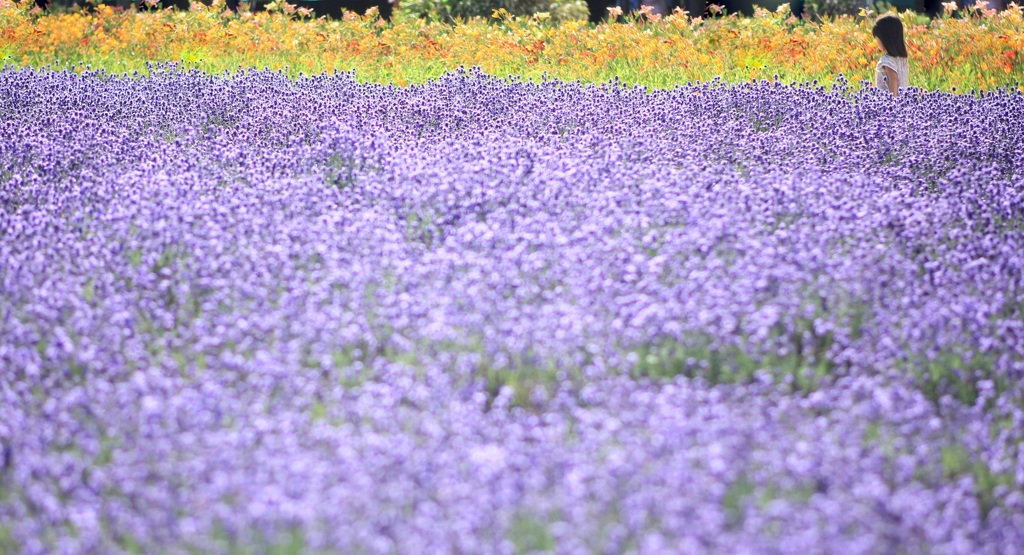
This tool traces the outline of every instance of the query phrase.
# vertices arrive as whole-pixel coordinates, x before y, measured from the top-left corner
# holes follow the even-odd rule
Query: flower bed
[[[1024,96],[1002,92],[974,96],[910,91],[897,100],[882,92],[763,84],[697,86],[659,92],[614,85],[508,82],[467,70],[412,88],[360,84],[350,75],[292,79],[259,70],[226,77],[161,68],[140,79],[7,68],[0,78],[0,428],[0,550],[6,553],[167,552],[515,553],[522,552],[1007,552],[1024,543],[1024,388],[1024,289]]]
[[[543,15],[523,19],[501,14],[488,21],[477,19],[455,25],[426,22],[399,14],[394,24],[386,24],[375,17],[351,16],[343,21],[305,20],[269,13],[224,15],[222,3],[209,10],[197,2],[193,12],[133,13],[102,6],[89,13],[30,15],[25,6],[2,0],[0,4],[0,59],[11,65],[60,68],[82,63],[116,72],[146,71],[147,62],[175,61],[213,73],[250,67],[284,69],[292,76],[356,69],[359,80],[398,84],[421,83],[459,67],[479,66],[492,75],[516,75],[535,80],[545,74],[565,80],[604,82],[616,77],[626,82],[661,88],[720,77],[731,83],[778,77],[785,82],[818,81],[829,85],[841,74],[858,86],[862,79],[873,79],[875,63],[882,53],[871,34],[872,17],[847,17],[816,23],[793,19],[785,7],[779,12],[758,11],[754,18],[693,18],[675,15],[655,21],[594,26],[578,21],[551,22]],[[1020,86],[1024,81],[1024,21],[1017,7],[1001,12],[976,12],[965,17],[930,19],[907,12],[901,14],[906,30],[913,84],[924,88],[962,91]]]

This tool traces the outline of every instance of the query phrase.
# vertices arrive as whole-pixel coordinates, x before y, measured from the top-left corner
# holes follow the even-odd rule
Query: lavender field
[[[880,91],[776,84],[699,84],[669,91],[491,78],[470,69],[412,88],[361,84],[350,74],[291,79],[267,70],[217,76],[165,67],[137,77],[24,69],[0,69],[0,553],[462,553],[800,553],[1020,553],[1024,537],[1024,95],[1002,91],[975,96],[912,90],[897,100]]]

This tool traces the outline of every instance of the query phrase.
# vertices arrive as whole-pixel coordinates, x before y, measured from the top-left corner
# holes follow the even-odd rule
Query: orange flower
[[[377,17],[348,13],[339,21],[287,16],[288,0],[274,0],[276,13],[245,11],[220,17],[221,1],[196,11],[121,12],[98,6],[92,14],[79,12],[30,16],[6,0],[0,0],[0,52],[24,66],[58,58],[68,64],[89,63],[117,71],[145,70],[145,62],[177,59],[184,52],[196,53],[196,68],[214,71],[257,65],[310,74],[334,68],[357,69],[363,79],[422,82],[460,65],[481,67],[494,74],[536,77],[546,72],[561,79],[604,82],[618,75],[622,81],[662,87],[689,81],[706,81],[718,75],[730,83],[777,73],[788,80],[830,83],[840,72],[853,83],[873,78],[873,59],[881,53],[870,35],[870,23],[854,17],[792,26],[788,9],[770,13],[760,9],[758,18],[688,18],[680,12],[657,21],[649,17],[643,25],[614,23],[622,10],[612,7],[610,23],[592,27],[577,21],[539,24],[537,18],[472,19],[455,25],[400,17],[389,23]],[[914,57],[913,83],[927,88],[975,88],[981,85],[997,86],[1019,80],[1019,63],[1024,42],[1019,9],[1013,8],[990,18],[943,19],[929,25],[907,22],[908,45]],[[967,66],[967,72],[950,72],[952,66]],[[334,47],[310,47],[330,42]]]

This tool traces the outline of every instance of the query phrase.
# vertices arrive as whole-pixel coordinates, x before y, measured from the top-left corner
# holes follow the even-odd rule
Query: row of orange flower
[[[841,73],[854,83],[871,78],[881,51],[871,35],[872,13],[813,22],[793,18],[786,6],[774,12],[758,9],[754,17],[690,17],[682,12],[595,26],[582,21],[551,22],[544,14],[520,19],[498,11],[491,20],[477,19],[451,24],[427,22],[400,14],[388,24],[374,14],[346,16],[343,20],[311,19],[279,1],[270,12],[230,14],[219,0],[208,6],[193,1],[193,10],[142,13],[100,5],[88,10],[49,14],[34,11],[27,1],[0,0],[0,56],[6,64],[57,67],[85,63],[114,72],[145,70],[147,62],[174,61],[212,72],[248,67],[286,68],[292,74],[356,69],[359,79],[402,84],[425,81],[459,66],[479,66],[489,73],[537,78],[545,74],[566,80],[605,81],[616,76],[626,82],[662,87],[719,76],[728,81],[771,78],[829,83]],[[930,89],[1017,87],[1024,74],[1024,18],[1018,5],[1002,12],[980,11],[932,19],[908,12],[902,14],[912,66],[912,83]]]

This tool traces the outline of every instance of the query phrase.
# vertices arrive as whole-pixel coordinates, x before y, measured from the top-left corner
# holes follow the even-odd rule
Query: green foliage
[[[556,388],[559,370],[557,361],[550,359],[544,360],[529,351],[522,353],[505,352],[507,363],[501,367],[497,366],[493,358],[483,355],[477,368],[478,376],[483,379],[490,406],[506,386],[512,389],[511,406],[526,407],[533,405],[532,394],[539,388],[549,393]]]
[[[850,16],[864,15],[873,17],[873,14],[884,14],[894,10],[916,10],[916,0],[807,0],[805,8],[805,17],[816,19],[831,18],[845,15]]]
[[[745,476],[741,476],[730,484],[722,499],[722,504],[726,514],[730,526],[734,526],[742,522],[746,503],[748,498],[755,492],[756,486]]]
[[[298,528],[287,528],[271,531],[246,531],[239,533],[233,533],[223,528],[218,528],[214,534],[220,548],[216,552],[231,555],[294,555],[324,553],[320,551],[311,549],[303,533]],[[196,554],[206,552],[195,550]]]
[[[0,553],[15,553],[17,546],[12,534],[10,532],[5,526],[0,526]]]
[[[510,531],[511,541],[515,546],[517,554],[522,554],[553,551],[555,547],[555,540],[544,523],[533,517],[519,515],[513,522]]]
[[[632,370],[633,376],[660,379],[669,379],[681,375],[693,378],[700,377],[712,384],[724,384],[747,383],[754,381],[759,372],[766,371],[781,382],[788,382],[794,391],[811,392],[830,379],[836,364],[827,356],[834,340],[831,334],[821,335],[809,333],[810,343],[805,341],[805,333],[790,335],[791,346],[785,355],[772,352],[765,354],[755,354],[735,346],[717,346],[712,337],[692,337],[683,342],[666,341],[647,344],[633,350],[637,357]],[[809,323],[807,329],[814,329]]]
[[[808,502],[818,489],[816,484],[802,484],[786,488],[770,483],[760,485],[756,484],[745,474],[741,474],[727,488],[721,502],[730,528],[737,528],[742,524],[748,507],[755,506],[763,510],[773,501],[785,500],[791,503],[804,504]]]
[[[941,458],[943,470],[946,476],[951,478],[956,477],[964,473],[970,469],[970,455],[963,446],[959,444],[946,446],[942,449]]]
[[[95,284],[93,278],[88,278],[83,288],[83,298],[86,302],[91,304],[95,298]]]
[[[555,20],[572,19],[581,19],[587,16],[586,4],[580,0],[403,0],[400,5],[400,9],[407,14],[429,19],[448,22],[473,17],[490,18],[497,10],[504,10],[512,15],[523,16],[547,13]]]
[[[999,501],[995,491],[998,487],[1011,488],[1016,484],[1011,472],[995,472],[982,460],[972,460],[971,454],[960,444],[955,444],[943,448],[941,455],[942,467],[945,476],[950,479],[965,475],[970,475],[974,484],[974,492],[983,518],[987,518],[988,514],[996,507]]]
[[[993,472],[989,466],[980,460],[971,465],[971,471],[975,487],[975,493],[983,519],[987,518],[989,513],[999,504],[996,493],[997,487],[1010,488],[1016,484],[1011,472]]]
[[[805,7],[806,12],[808,16],[820,18],[829,17],[834,17],[842,15],[857,15],[860,11],[866,7],[864,0],[808,0]]]
[[[990,382],[997,397],[1002,394],[1010,387],[1006,377],[995,370],[996,355],[990,353],[962,352],[956,349],[942,352],[931,358],[921,357],[913,361],[915,379],[922,392],[938,407],[941,398],[948,395],[967,405],[974,405],[979,396],[982,380]]]
[[[327,416],[327,409],[325,405],[319,401],[315,401],[311,408],[311,420],[314,422],[325,420]]]

